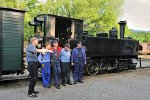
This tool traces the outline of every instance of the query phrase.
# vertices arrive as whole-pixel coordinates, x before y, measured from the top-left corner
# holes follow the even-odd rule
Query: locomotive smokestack
[[[127,23],[126,21],[121,21],[118,23],[120,26],[120,39],[123,39],[124,37],[125,31],[125,27]]]

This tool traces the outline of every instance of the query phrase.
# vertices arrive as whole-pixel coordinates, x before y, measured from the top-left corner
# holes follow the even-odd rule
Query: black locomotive
[[[98,73],[99,71],[101,72],[105,71],[114,70],[118,71],[120,69],[135,69],[138,61],[138,52],[139,42],[130,38],[124,38],[125,29],[126,21],[121,21],[119,22],[120,26],[120,39],[118,39],[117,33],[116,29],[113,28],[111,31],[110,29],[109,38],[107,33],[98,33],[96,37],[92,36],[85,35],[82,37],[83,43],[86,49],[87,56],[88,62],[86,70],[89,75],[94,75]],[[72,45],[74,41],[71,41],[71,43]]]
[[[43,46],[44,45],[46,41],[50,41],[54,39],[59,39],[59,43],[62,47],[65,43],[70,43],[71,49],[75,47],[76,45],[76,41],[80,39],[83,43],[84,48],[85,46],[88,62],[85,71],[90,75],[94,75],[98,73],[100,71],[102,72],[106,70],[111,70],[118,69],[116,70],[123,69],[135,69],[138,59],[138,52],[139,42],[130,38],[124,38],[125,29],[126,21],[121,21],[119,22],[120,26],[120,37],[118,40],[118,31],[114,28],[107,33],[97,33],[96,37],[88,35],[87,32],[83,32],[83,20],[65,17],[48,14],[42,14],[35,17],[33,21],[29,22],[29,25],[34,26],[34,30],[35,34],[41,41],[41,46]]]

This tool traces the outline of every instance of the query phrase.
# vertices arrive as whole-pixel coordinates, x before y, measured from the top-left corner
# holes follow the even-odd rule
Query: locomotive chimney
[[[118,23],[120,26],[120,39],[123,39],[124,37],[125,31],[125,27],[127,23],[126,21],[121,21]]]

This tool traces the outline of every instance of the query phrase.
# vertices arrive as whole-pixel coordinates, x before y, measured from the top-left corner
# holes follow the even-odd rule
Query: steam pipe
[[[124,37],[125,31],[125,27],[127,23],[127,21],[121,21],[118,23],[120,26],[120,39],[123,39]]]

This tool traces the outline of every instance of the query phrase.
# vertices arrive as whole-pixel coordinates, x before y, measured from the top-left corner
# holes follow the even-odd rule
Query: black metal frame
[[[1,61],[2,57],[2,23],[0,23],[0,78],[2,75],[2,59]],[[2,11],[0,11],[0,22],[2,22]]]
[[[21,49],[22,47],[21,51],[22,49],[21,57],[22,55],[22,59],[21,66],[22,66],[21,73],[23,73],[25,67],[24,64],[24,12],[22,15],[22,25],[23,23],[22,27],[23,25],[22,30],[22,46]]]
[[[84,21],[80,19],[73,18],[62,16],[49,14],[40,14],[36,17],[45,16],[45,15],[48,16],[52,16],[58,18],[70,19]]]
[[[44,35],[43,40],[43,44],[45,47],[47,33],[46,34],[47,31],[46,30],[47,26],[46,28],[47,24],[47,16],[44,16]]]

